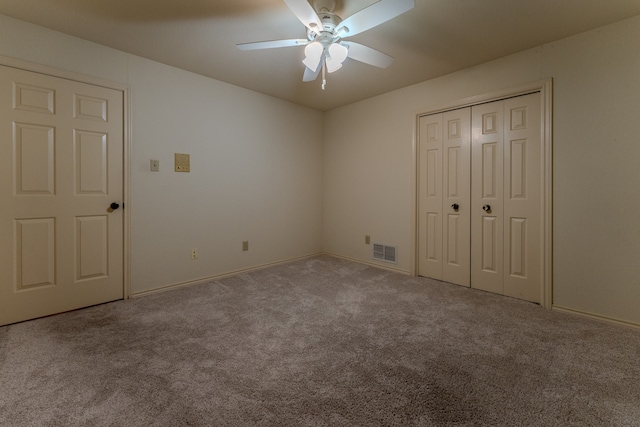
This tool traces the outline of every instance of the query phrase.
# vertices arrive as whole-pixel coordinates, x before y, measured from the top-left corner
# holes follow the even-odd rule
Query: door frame
[[[123,211],[123,298],[128,300],[131,295],[131,254],[130,245],[131,207],[130,166],[131,146],[130,142],[131,118],[130,89],[128,85],[70,71],[55,68],[40,64],[0,55],[0,65],[31,72],[106,88],[122,92],[123,96],[123,157],[122,161],[123,171],[123,206],[127,207]]]
[[[501,100],[532,93],[539,92],[541,97],[541,122],[542,126],[541,141],[542,150],[540,163],[541,171],[540,177],[541,199],[540,213],[541,223],[540,231],[541,247],[541,276],[542,280],[540,300],[542,306],[548,309],[552,309],[553,289],[552,280],[553,276],[552,263],[553,259],[552,246],[553,229],[552,222],[552,175],[553,171],[552,156],[552,78],[541,80],[452,101],[425,110],[417,113],[414,120],[413,147],[413,186],[411,247],[413,251],[411,258],[411,272],[413,276],[417,276],[418,256],[418,217],[419,177],[419,118],[422,116],[441,113],[448,111]]]

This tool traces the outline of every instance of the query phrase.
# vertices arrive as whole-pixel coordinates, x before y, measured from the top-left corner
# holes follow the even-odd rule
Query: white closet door
[[[442,151],[443,203],[442,229],[443,235],[443,280],[465,286],[470,286],[470,199],[470,171],[471,167],[470,144],[471,108],[464,108],[443,113],[443,147]]]
[[[504,197],[504,247],[504,294],[521,299],[540,303],[542,294],[541,281],[541,170],[541,116],[540,93],[504,100],[505,123],[504,132],[504,174],[505,178]]]
[[[470,272],[470,205],[469,201],[470,185],[470,107],[422,117],[419,122],[420,161],[419,166],[419,208],[420,212],[419,225],[419,274],[425,276],[462,285],[469,286]]]
[[[418,201],[419,205],[418,220],[419,245],[418,252],[418,275],[434,278],[439,280],[443,280],[442,215],[443,200],[442,191],[442,148],[443,144],[442,129],[442,114],[419,117],[419,166]]]
[[[419,220],[418,227],[419,257],[418,274],[424,276],[535,302],[541,302],[541,185],[541,99],[540,92],[419,118],[419,181],[418,186]]]
[[[472,216],[471,223],[472,241],[471,260],[472,266],[471,287],[541,303],[541,244],[540,240],[541,198],[540,166],[541,154],[541,134],[540,93],[523,96],[472,107],[472,188],[471,192]]]
[[[471,287],[502,294],[504,286],[503,273],[503,226],[504,222],[503,211],[503,143],[504,103],[500,101],[472,107],[472,174],[471,199]]]

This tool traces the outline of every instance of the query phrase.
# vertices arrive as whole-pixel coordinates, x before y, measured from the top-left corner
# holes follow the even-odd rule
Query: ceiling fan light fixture
[[[321,43],[317,42],[309,43],[305,48],[305,59],[302,61],[305,66],[314,71],[318,69],[324,49]]]
[[[320,58],[314,59],[310,58],[306,58],[301,62],[308,68],[312,71],[314,71],[318,70],[318,66],[320,65]]]
[[[308,58],[315,59],[319,59],[321,56],[323,52],[324,48],[323,48],[322,44],[316,41],[316,42],[309,43],[305,48],[305,56]]]
[[[328,57],[327,56],[326,61],[327,72],[332,73],[342,68],[342,63],[338,62],[332,58]]]
[[[326,58],[327,72],[332,73],[340,69],[343,63],[346,59],[348,55],[348,48],[338,43],[334,43],[329,46],[328,50],[328,54]]]
[[[338,43],[333,43],[328,47],[329,56],[341,64],[345,61],[348,55],[348,48]]]
[[[242,50],[268,49],[273,48],[305,45],[305,57],[302,61],[305,67],[303,81],[308,82],[315,80],[322,71],[322,89],[326,88],[326,72],[332,73],[340,69],[347,57],[363,63],[382,68],[388,67],[394,59],[390,56],[361,44],[342,40],[351,37],[384,23],[406,12],[415,7],[415,0],[379,0],[343,20],[340,16],[333,12],[338,0],[283,0],[291,11],[306,28],[307,39],[289,39],[237,44],[238,48]]]

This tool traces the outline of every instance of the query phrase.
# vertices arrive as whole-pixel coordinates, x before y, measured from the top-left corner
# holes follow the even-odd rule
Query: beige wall
[[[107,48],[0,15],[0,55],[16,58],[126,84],[130,86],[132,123],[131,142],[131,205],[127,207],[132,214],[131,247],[132,292],[141,292],[319,252],[321,248],[321,201],[322,113]],[[173,173],[173,156],[175,152],[191,154],[191,173]],[[160,159],[160,173],[149,172],[149,159]],[[199,260],[190,260],[190,248],[199,248]],[[242,252],[242,240],[250,241],[250,251]]]
[[[629,321],[640,322],[640,16],[630,20],[545,46],[542,58],[542,73],[554,78],[554,280],[555,284],[554,301],[556,305]]]
[[[0,54],[130,85],[132,102],[132,283],[135,293],[321,251],[371,263],[370,246],[364,245],[364,236],[399,247],[399,270],[410,272],[412,249],[414,115],[459,99],[550,77],[554,78],[554,305],[640,325],[640,154],[640,78],[640,21],[639,17],[325,113],[314,111],[18,21],[0,15]],[[192,173],[183,175],[171,172],[173,152],[191,153]],[[161,160],[160,173],[147,172],[150,158]],[[200,260],[193,262],[188,257],[191,246],[200,248]],[[239,250],[242,239],[251,241],[251,250],[245,254]]]
[[[133,106],[132,110],[133,132],[132,179],[133,212],[132,231],[132,280],[137,290],[146,290],[165,284],[173,284],[281,260],[291,259],[321,251],[321,151],[322,117],[319,112],[139,58],[130,56],[129,64]],[[173,166],[175,152],[191,154],[191,173],[174,173]],[[150,158],[160,159],[161,173],[148,172]],[[199,248],[199,260],[191,261],[189,250],[194,247]],[[249,241],[249,252],[241,252],[244,239]]]
[[[514,56],[419,84],[325,113],[324,176],[324,232],[323,247],[326,252],[369,262],[371,258],[371,246],[364,245],[364,236],[369,234],[374,242],[398,246],[399,257],[397,265],[379,264],[409,273],[411,268],[412,201],[414,194],[414,135],[416,114],[437,108],[452,101],[539,79],[539,50],[532,50]]]
[[[414,115],[459,99],[550,77],[554,78],[554,215],[554,245],[553,262],[554,302],[556,306],[633,323],[640,324],[640,140],[640,54],[640,17],[632,19],[361,102],[325,113],[323,248],[327,252],[371,263],[370,246],[364,245],[364,235],[370,234],[373,241],[400,246],[398,269],[411,272],[412,240]]]

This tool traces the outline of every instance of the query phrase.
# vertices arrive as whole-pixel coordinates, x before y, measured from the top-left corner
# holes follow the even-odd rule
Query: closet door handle
[[[454,211],[458,211],[459,209],[459,204],[455,203],[451,205],[451,209],[452,207]]]
[[[482,207],[483,210],[488,213],[491,212],[491,206],[487,204]]]

